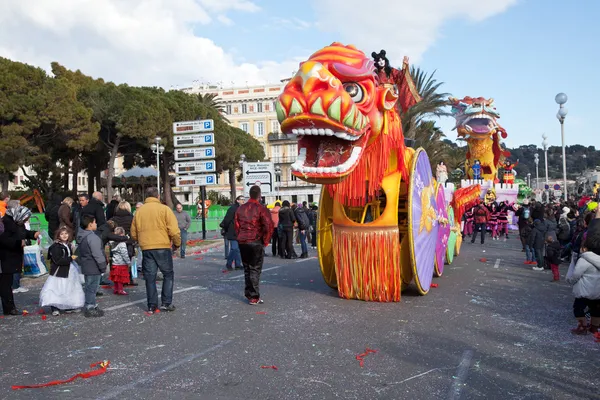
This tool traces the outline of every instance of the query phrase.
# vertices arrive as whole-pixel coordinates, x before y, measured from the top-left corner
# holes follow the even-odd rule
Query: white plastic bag
[[[575,255],[576,253],[573,252],[571,256],[571,260],[567,273],[565,277],[565,280],[569,280],[572,276],[574,272],[574,269],[576,264]]]
[[[41,251],[40,246],[36,244],[37,245],[25,246],[24,249],[24,262],[23,275],[31,277],[38,277],[44,275],[48,273],[45,262],[44,258]]]
[[[137,259],[135,258],[133,258],[131,262],[130,271],[131,269],[131,277],[134,279],[138,277],[137,264]]]

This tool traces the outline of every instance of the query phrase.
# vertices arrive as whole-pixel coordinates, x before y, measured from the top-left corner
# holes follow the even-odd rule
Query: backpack
[[[524,207],[523,213],[523,217],[526,221],[527,220],[530,218],[530,211],[529,207],[525,208]]]
[[[562,241],[566,241],[569,239],[570,235],[570,226],[567,220],[563,218],[561,218],[559,222],[559,226],[557,234],[557,238]]]

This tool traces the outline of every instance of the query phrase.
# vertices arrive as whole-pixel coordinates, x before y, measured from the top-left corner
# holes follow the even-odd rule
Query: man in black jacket
[[[310,221],[307,212],[307,210],[302,203],[295,210],[295,214],[298,225],[298,232],[301,245],[302,252],[300,258],[308,258],[307,236],[307,232],[310,227]]]
[[[229,270],[233,270],[233,264],[235,260],[235,269],[243,269],[243,267],[239,245],[237,241],[237,236],[234,223],[235,214],[238,209],[245,201],[245,196],[238,196],[236,199],[236,203],[229,208],[223,220],[220,224],[220,226],[225,232],[225,238],[229,241],[230,249],[226,263],[226,268]]]
[[[293,233],[294,225],[296,222],[296,218],[293,211],[290,207],[290,201],[284,200],[281,208],[279,211],[279,226],[281,226],[281,230],[279,233],[281,239],[280,246],[282,250],[283,257],[288,258],[286,259],[296,258],[293,246]]]
[[[97,230],[95,233],[97,234],[106,223],[106,220],[104,210],[104,205],[102,201],[102,194],[99,192],[94,192],[92,199],[87,194],[79,195],[79,201],[82,208],[81,211],[81,216],[88,215],[94,217],[97,225]]]

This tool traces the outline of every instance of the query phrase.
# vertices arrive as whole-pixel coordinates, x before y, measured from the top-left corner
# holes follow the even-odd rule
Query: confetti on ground
[[[274,365],[269,366],[263,365],[262,364],[261,369],[269,369],[278,370],[278,367]]]
[[[47,316],[45,315],[41,315],[41,319],[45,321],[47,318]]]
[[[365,358],[368,354],[373,353],[373,354],[378,352],[377,350],[369,349],[371,348],[366,348],[365,352],[360,354],[356,356],[356,359],[359,360],[360,367],[362,368],[364,365],[364,356]]]
[[[106,289],[111,289],[112,287],[112,285],[102,285],[101,288]]]
[[[431,286],[433,288],[437,288],[439,285],[435,283],[432,283]]]
[[[23,316],[26,316],[30,313],[26,310],[23,310],[22,313]]]
[[[221,271],[223,272],[221,273],[227,274],[231,272],[225,269]]]
[[[203,260],[203,257],[199,257],[197,258],[193,259],[199,261]]]
[[[487,262],[487,258],[482,258],[478,261],[483,262]]]
[[[90,365],[90,368],[94,368],[99,367],[99,368],[91,370],[87,372],[77,374],[68,379],[64,380],[57,380],[42,384],[30,385],[19,386],[15,385],[12,386],[12,390],[26,389],[31,388],[41,388],[51,386],[59,385],[71,382],[79,378],[86,379],[95,376],[101,375],[105,373],[107,369],[111,362],[107,360],[100,362],[94,363]]]
[[[257,312],[256,313],[256,314],[263,315],[267,314],[267,312],[263,311],[259,311]]]

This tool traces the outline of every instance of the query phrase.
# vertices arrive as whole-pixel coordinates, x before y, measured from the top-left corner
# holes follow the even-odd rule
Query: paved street
[[[550,283],[551,273],[534,271],[522,264],[524,257],[516,240],[505,242],[489,242],[484,245],[464,243],[462,253],[426,297],[418,296],[414,290],[403,293],[402,303],[384,304],[342,300],[323,283],[314,251],[309,260],[284,260],[267,256],[261,285],[265,304],[253,308],[244,302],[242,272],[225,273],[222,247],[205,254],[176,261],[176,312],[146,316],[144,287],[130,288],[128,297],[113,296],[109,289],[99,301],[107,316],[99,319],[85,319],[81,314],[42,318],[35,313],[39,288],[15,296],[19,306],[31,312],[30,316],[1,319],[0,390],[1,399],[418,399],[600,399],[600,346],[591,336],[575,337],[568,330],[573,327],[571,288],[565,283]],[[106,359],[112,363],[105,375],[49,388],[11,391],[10,386],[48,382],[88,370],[90,363]],[[364,357],[364,368],[355,357],[367,348],[378,351]],[[28,286],[41,286],[41,281],[28,282]],[[275,365],[277,370],[260,368]]]

